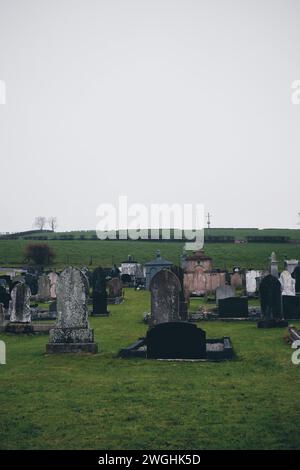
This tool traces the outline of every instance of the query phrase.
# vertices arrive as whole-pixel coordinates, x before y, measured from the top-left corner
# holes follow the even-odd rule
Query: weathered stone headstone
[[[283,321],[282,315],[281,296],[281,285],[278,279],[272,275],[268,275],[262,279],[259,290],[260,298],[261,309],[263,320],[258,322],[258,327],[263,328],[273,327],[278,326],[287,326],[287,322]]]
[[[218,305],[219,300],[228,298],[235,297],[235,290],[232,286],[228,285],[223,285],[225,286],[221,286],[216,289],[216,301]]]
[[[92,316],[108,316],[109,312],[107,309],[107,300],[106,281],[106,277],[103,268],[99,267],[94,270],[92,278],[93,302],[93,307]]]
[[[108,294],[108,300],[107,298],[108,303],[119,304],[123,301],[123,293],[122,284],[119,278],[118,277],[114,277],[107,282]]]
[[[242,288],[243,286],[243,275],[239,272],[234,272],[231,276],[230,282],[232,287],[235,289]]]
[[[156,273],[153,277],[150,283],[151,299],[151,325],[156,325],[162,323],[180,321],[179,295],[181,288],[179,280],[175,274],[169,270],[163,269]]]
[[[30,301],[31,293],[30,288],[24,283],[18,283],[13,289],[11,293],[11,300],[9,305],[9,309],[10,321],[12,323],[16,322],[19,323],[31,323],[31,318]]]
[[[58,279],[58,275],[56,272],[52,272],[48,274],[48,275],[50,282],[50,297],[51,299],[55,299],[56,297],[56,287]]]
[[[38,292],[37,296],[40,301],[46,301],[50,299],[50,280],[48,275],[46,274],[42,274],[38,279]]]
[[[57,320],[55,328],[51,329],[49,335],[49,342],[46,347],[46,353],[86,352],[95,353],[98,351],[98,347],[94,340],[94,335],[93,330],[89,328],[87,302],[86,282],[83,274],[78,268],[68,267],[60,274],[56,287],[57,303]]]
[[[222,318],[247,318],[249,314],[248,307],[248,297],[231,297],[229,298],[224,298],[219,300],[218,307],[219,316]]]
[[[281,273],[279,280],[281,284],[282,291],[282,295],[285,296],[295,296],[295,281],[292,277],[288,270],[286,270]]]
[[[147,343],[147,358],[158,359],[204,359],[207,357],[206,348],[206,336],[205,332],[194,324],[186,322],[171,322],[167,323],[161,323],[147,331],[146,345]]]
[[[6,331],[9,332],[18,334],[19,333],[33,333],[33,328],[31,324],[31,315],[30,302],[31,292],[29,287],[24,283],[18,283],[13,287],[11,294],[11,300],[9,304],[9,322],[6,327]]]
[[[256,293],[257,289],[257,281],[255,280],[261,276],[261,272],[256,270],[250,270],[246,272],[246,291],[248,295],[253,295]]]

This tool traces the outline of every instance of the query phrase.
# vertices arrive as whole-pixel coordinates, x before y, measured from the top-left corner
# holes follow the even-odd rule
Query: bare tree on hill
[[[42,216],[38,216],[37,218],[36,216],[34,223],[34,227],[36,227],[40,230],[43,230],[46,224],[46,217]]]

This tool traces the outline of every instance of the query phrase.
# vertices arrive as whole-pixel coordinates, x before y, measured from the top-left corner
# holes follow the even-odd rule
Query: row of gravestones
[[[16,281],[12,281],[8,275],[6,280],[0,286],[0,302],[7,311],[10,307],[11,302],[15,306],[16,290],[20,293],[22,289],[28,293],[30,289],[30,295],[27,296],[39,301],[56,300],[56,288],[59,275],[54,272],[50,273],[37,276],[29,274],[29,278],[25,276],[20,276]],[[122,302],[123,298],[123,293],[121,281],[118,277],[113,278],[107,281],[105,271],[101,268],[97,268],[89,277],[93,288],[93,302],[94,306],[93,310],[95,315],[100,314],[107,314],[106,303],[113,303],[117,304]],[[16,288],[20,284],[24,284],[25,288]],[[56,303],[50,305],[56,310]],[[33,280],[36,285],[33,285]],[[9,285],[9,291],[7,287]]]

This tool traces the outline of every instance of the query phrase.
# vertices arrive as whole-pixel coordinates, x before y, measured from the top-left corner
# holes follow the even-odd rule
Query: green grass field
[[[78,240],[66,241],[46,241],[52,247],[56,254],[53,267],[60,268],[70,264],[80,266],[89,265],[92,260],[92,268],[98,265],[110,266],[114,263],[118,264],[127,259],[128,254],[133,255],[135,259],[142,263],[149,261],[155,257],[156,250],[160,249],[163,256],[178,265],[184,244],[180,242],[112,241],[82,241]],[[283,269],[283,262],[286,257],[300,259],[300,245],[292,244],[254,243],[243,244],[213,243],[207,243],[204,247],[205,252],[213,258],[214,267],[223,269],[225,267],[230,270],[236,265],[248,268],[266,269],[269,263],[269,258],[272,251],[276,251],[280,269]],[[23,240],[0,240],[0,266],[21,266],[24,262],[24,247],[31,242]]]
[[[109,318],[90,318],[95,331],[95,338],[102,351],[96,355],[62,355],[48,356],[44,355],[47,336],[17,336],[1,334],[0,339],[5,340],[7,347],[7,365],[0,367],[0,449],[248,449],[300,449],[300,437],[298,426],[300,415],[299,395],[300,381],[300,367],[291,363],[291,348],[283,341],[284,329],[258,330],[253,322],[205,322],[198,325],[205,329],[209,338],[227,335],[231,337],[236,355],[236,360],[220,363],[173,363],[138,359],[128,360],[117,358],[118,350],[145,334],[146,327],[141,320],[143,312],[149,310],[149,293],[144,291],[136,292],[126,288],[126,300],[123,305],[109,306],[112,314]]]

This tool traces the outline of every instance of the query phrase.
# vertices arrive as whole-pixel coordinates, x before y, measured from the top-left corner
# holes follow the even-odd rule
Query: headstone
[[[219,300],[218,305],[218,310],[220,318],[247,318],[249,314],[248,309],[248,297],[231,297],[229,298],[224,298]]]
[[[158,359],[204,359],[207,357],[206,352],[206,332],[200,329],[194,324],[186,322],[172,322],[168,323],[161,323],[147,331],[146,345],[147,343],[147,358]]]
[[[60,274],[56,287],[57,301],[57,320],[55,328],[51,329],[49,335],[49,342],[46,348],[47,353],[85,352],[95,353],[98,351],[98,347],[94,340],[94,335],[93,330],[89,328],[87,302],[86,282],[83,274],[78,268],[68,267]]]
[[[295,280],[291,277],[293,276],[289,273],[290,272],[286,270],[281,273],[279,280],[281,284],[282,291],[282,295],[285,296],[295,296]]]
[[[282,298],[282,303],[283,315],[286,320],[300,320],[300,296],[294,296],[284,295]]]
[[[48,275],[50,282],[50,295],[51,299],[55,299],[56,297],[56,287],[58,279],[58,275],[56,272],[52,272],[48,274]]]
[[[106,277],[103,268],[99,267],[94,270],[92,278],[93,300],[93,307],[92,316],[108,316],[109,312],[107,309],[107,300],[106,281]]]
[[[259,278],[261,274],[260,271],[254,270],[250,270],[246,272],[246,291],[248,295],[253,295],[256,293],[257,289],[257,278]]]
[[[0,303],[2,303],[3,304],[5,309],[8,309],[9,307],[9,303],[11,299],[11,295],[7,292],[6,288],[2,286],[0,286]]]
[[[292,274],[294,270],[299,263],[299,260],[293,259],[289,260],[285,260],[284,265],[285,265],[285,269],[291,274]]]
[[[6,332],[17,334],[30,334],[34,332],[33,327],[31,323],[31,316],[30,301],[31,293],[30,289],[26,284],[22,282],[15,285],[11,292],[11,300],[9,303],[9,321],[5,328]]]
[[[299,295],[300,293],[300,265],[296,266],[292,274],[292,276],[295,281],[295,290],[297,295]]]
[[[18,283],[13,289],[11,293],[11,300],[9,305],[9,309],[10,323],[31,323],[31,318],[30,301],[31,293],[30,288],[24,283]]]
[[[283,321],[282,315],[281,296],[281,285],[278,279],[272,275],[268,275],[262,279],[260,286],[260,299],[261,309],[263,320],[258,323],[258,327],[263,328],[273,327],[278,326],[282,327],[287,326],[287,322]]]
[[[231,286],[235,289],[244,287],[243,286],[243,277],[241,273],[237,271],[238,272],[234,272],[231,276],[231,281],[230,279]]]
[[[223,285],[225,286],[221,286],[216,289],[216,301],[218,305],[219,300],[228,298],[235,297],[235,290],[232,286],[228,285]]]
[[[26,273],[25,276],[25,283],[29,286],[32,295],[37,295],[38,289],[38,276],[34,274],[30,273]]]
[[[275,252],[272,252],[270,260],[270,274],[275,277],[277,278],[279,277],[278,268],[278,263],[277,261]]]
[[[46,274],[42,274],[38,279],[38,293],[37,295],[39,300],[42,301],[46,301],[50,299],[50,280],[48,275]]]
[[[4,307],[2,303],[0,303],[0,331],[2,330],[5,324],[5,311]]]
[[[114,277],[107,282],[108,294],[108,303],[120,304],[123,300],[123,293],[122,284],[119,278],[118,277]]]
[[[169,270],[163,269],[156,273],[153,277],[150,284],[151,298],[151,325],[156,325],[162,323],[180,321],[179,295],[181,288],[179,280],[175,274]]]

